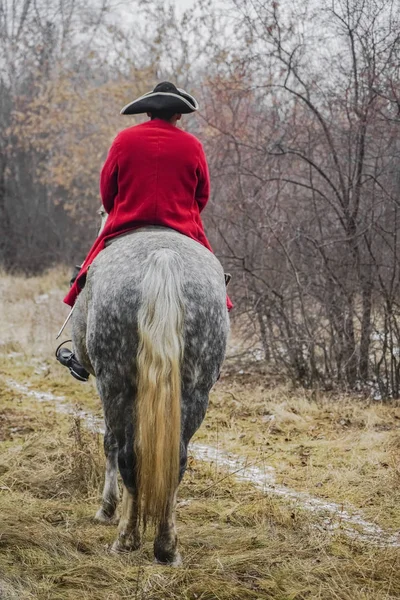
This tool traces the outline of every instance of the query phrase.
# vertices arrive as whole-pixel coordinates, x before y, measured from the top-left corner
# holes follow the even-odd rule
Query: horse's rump
[[[108,358],[114,356],[115,361],[124,366],[123,352],[137,350],[137,316],[141,301],[141,284],[147,272],[149,257],[157,251],[173,251],[181,260],[180,283],[182,290],[184,317],[183,328],[186,352],[184,363],[193,360],[194,355],[203,356],[203,351],[193,343],[193,335],[213,352],[215,348],[219,331],[225,339],[228,326],[228,318],[226,308],[226,291],[222,266],[214,255],[199,243],[172,230],[159,227],[150,227],[137,230],[114,241],[98,255],[89,270],[86,286],[77,299],[77,307],[76,312],[87,317],[87,329],[86,336],[87,348],[92,357],[94,373],[97,373],[96,365],[105,355],[98,355],[96,348],[105,351]],[[116,356],[112,355],[109,344],[118,352]],[[132,331],[134,340],[126,335],[127,331]],[[73,331],[79,339],[78,331]]]

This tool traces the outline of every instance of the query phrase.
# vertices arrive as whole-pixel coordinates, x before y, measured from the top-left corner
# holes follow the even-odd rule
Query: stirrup
[[[62,346],[67,343],[73,340],[66,340],[59,345],[56,350],[55,354],[56,358],[62,365],[67,367],[73,377],[80,381],[84,382],[88,381],[90,374],[86,370],[79,362],[76,358],[74,352],[67,348],[63,348]]]

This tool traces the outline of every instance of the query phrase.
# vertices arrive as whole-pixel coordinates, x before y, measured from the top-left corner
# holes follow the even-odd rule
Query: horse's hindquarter
[[[209,389],[216,379],[224,356],[227,335],[229,326],[226,308],[226,294],[222,267],[216,257],[200,244],[174,231],[161,228],[140,229],[129,235],[117,239],[97,256],[90,269],[86,286],[79,298],[74,321],[78,322],[87,321],[86,342],[88,356],[96,375],[104,368],[134,377],[133,365],[137,350],[137,315],[141,301],[146,302],[146,298],[142,297],[142,282],[154,254],[169,254],[175,257],[179,264],[178,274],[180,279],[184,312],[184,351],[182,389],[183,394],[190,394],[196,385]],[[74,341],[79,357],[84,358],[82,348],[82,335],[74,332]],[[166,273],[159,273],[162,278]]]

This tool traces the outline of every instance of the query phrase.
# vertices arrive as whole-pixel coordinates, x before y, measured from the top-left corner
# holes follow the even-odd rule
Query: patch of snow
[[[43,294],[36,296],[35,299],[34,298],[36,304],[41,304],[46,303],[49,299],[49,295],[47,294]]]
[[[261,361],[265,360],[264,353],[262,349],[255,349],[252,354],[254,359],[257,361]]]

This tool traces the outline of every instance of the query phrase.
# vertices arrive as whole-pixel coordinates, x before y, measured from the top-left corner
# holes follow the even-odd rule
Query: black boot
[[[78,380],[87,382],[90,374],[86,370],[77,360],[74,353],[68,348],[63,348],[61,344],[56,351],[56,357],[59,362],[64,366],[68,367],[72,376]]]
[[[81,269],[82,265],[75,265],[72,274],[72,276],[69,283],[71,288],[73,284],[74,284]]]

